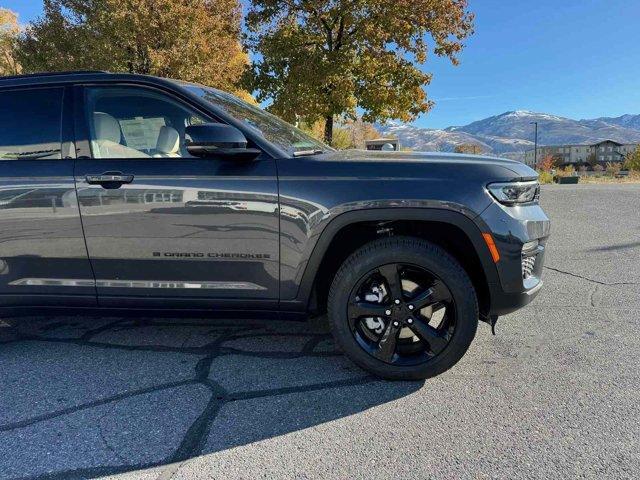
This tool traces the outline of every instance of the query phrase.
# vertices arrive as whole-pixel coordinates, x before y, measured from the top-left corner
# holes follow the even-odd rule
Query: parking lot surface
[[[554,223],[547,252],[544,289],[531,306],[499,320],[496,338],[483,323],[467,355],[451,371],[425,382],[390,383],[373,379],[336,352],[322,320],[301,323],[247,320],[87,318],[75,317],[3,319],[0,323],[0,478],[71,478],[104,477],[116,479],[275,478],[640,478],[640,185],[544,186],[541,203]]]

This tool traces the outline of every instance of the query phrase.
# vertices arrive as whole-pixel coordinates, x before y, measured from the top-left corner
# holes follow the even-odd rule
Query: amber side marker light
[[[482,233],[482,235],[488,247],[492,257],[492,258],[495,264],[496,263],[500,260],[500,255],[493,238],[491,234],[489,233]]]

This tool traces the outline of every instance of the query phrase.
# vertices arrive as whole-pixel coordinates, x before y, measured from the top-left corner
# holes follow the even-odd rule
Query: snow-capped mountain
[[[386,136],[398,137],[402,145],[418,151],[453,151],[457,145],[466,144],[472,144],[479,145],[483,150],[490,151],[492,150],[491,146],[481,141],[472,135],[462,132],[457,132],[435,129],[430,129],[422,128],[407,124],[389,124],[385,126],[378,126],[378,129]]]
[[[604,117],[597,119],[606,123],[636,130],[640,130],[640,115],[635,115],[628,114],[617,117]]]
[[[404,124],[391,123],[377,128],[386,136],[396,136],[400,139],[401,145],[415,150],[438,151],[453,151],[458,144],[478,144],[484,152],[517,158],[521,157],[524,151],[533,147],[534,129],[532,122],[538,122],[538,141],[540,145],[584,144],[609,139],[624,143],[640,143],[640,115],[627,115],[615,118],[602,118],[591,120],[576,120],[549,114],[532,112],[524,110],[517,110],[494,116],[462,126],[449,127],[445,129],[427,129]]]

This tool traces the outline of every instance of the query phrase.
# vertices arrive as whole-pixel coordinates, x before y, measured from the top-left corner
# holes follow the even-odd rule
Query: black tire
[[[478,307],[476,293],[468,275],[455,258],[442,248],[422,239],[410,237],[389,237],[373,241],[360,248],[347,258],[338,271],[333,280],[328,297],[328,316],[334,338],[341,350],[355,363],[364,369],[381,378],[393,380],[416,380],[429,378],[444,372],[456,364],[463,356],[474,339],[478,323]],[[350,324],[349,306],[354,290],[366,275],[387,264],[409,264],[428,271],[445,284],[455,305],[455,328],[448,331],[448,343],[441,351],[422,363],[411,365],[400,364],[396,365],[385,362],[373,356],[363,348],[356,338]]]

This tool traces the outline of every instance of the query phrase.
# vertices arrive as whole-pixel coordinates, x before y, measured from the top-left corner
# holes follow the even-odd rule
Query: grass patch
[[[617,178],[611,175],[604,174],[600,175],[581,176],[580,183],[593,184],[627,184],[640,183],[640,172],[631,171],[627,177]]]

